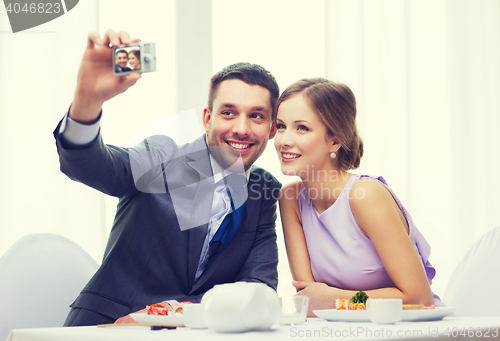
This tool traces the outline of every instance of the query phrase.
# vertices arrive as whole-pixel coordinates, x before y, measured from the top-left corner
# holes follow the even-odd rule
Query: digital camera
[[[115,75],[121,76],[136,72],[151,72],[156,71],[156,62],[155,43],[134,43],[127,45],[121,45],[113,48],[113,66]]]

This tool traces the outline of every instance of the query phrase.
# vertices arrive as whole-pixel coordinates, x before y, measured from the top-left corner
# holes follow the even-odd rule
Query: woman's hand
[[[291,282],[298,291],[298,295],[304,295],[309,297],[308,317],[313,317],[317,316],[311,311],[322,309],[333,309],[335,306],[335,301],[338,296],[339,298],[340,290],[322,283],[303,281],[296,281]]]

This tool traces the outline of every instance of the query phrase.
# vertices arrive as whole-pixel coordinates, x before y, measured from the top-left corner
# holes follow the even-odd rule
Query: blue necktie
[[[243,224],[247,216],[246,205],[246,187],[245,189],[246,179],[243,175],[231,174],[225,178],[230,195],[232,212],[227,215],[219,227],[209,244],[209,259],[206,268],[227,248],[237,235]]]

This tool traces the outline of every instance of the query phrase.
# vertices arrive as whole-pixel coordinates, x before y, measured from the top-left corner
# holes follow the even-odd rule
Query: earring
[[[334,152],[331,152],[330,155],[330,157],[332,160],[335,159],[336,155]]]

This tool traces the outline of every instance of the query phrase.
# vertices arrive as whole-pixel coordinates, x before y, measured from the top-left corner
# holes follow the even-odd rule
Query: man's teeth
[[[283,154],[283,158],[292,159],[297,158],[301,155],[293,154],[287,154],[283,153],[282,156]]]
[[[249,147],[249,144],[232,143],[229,142],[229,145],[235,148],[240,149],[244,149]]]

